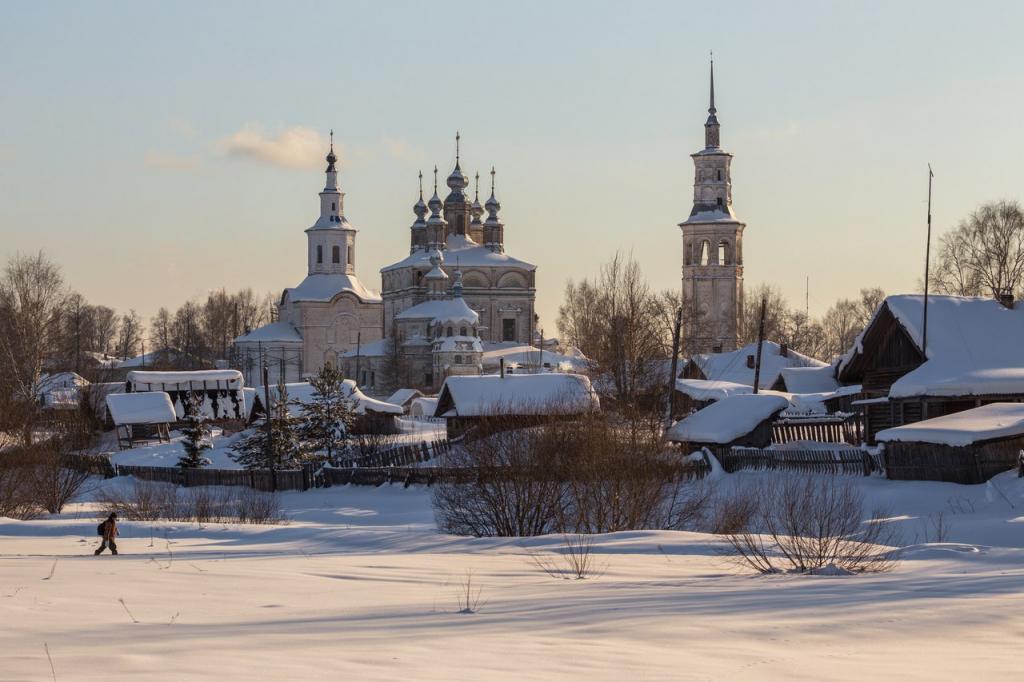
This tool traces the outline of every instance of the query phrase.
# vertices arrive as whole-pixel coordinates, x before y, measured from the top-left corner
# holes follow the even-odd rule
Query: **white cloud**
[[[328,145],[326,138],[313,129],[300,126],[291,127],[272,137],[267,135],[256,125],[248,124],[238,131],[220,140],[216,146],[228,157],[254,161],[275,166],[291,168],[315,168],[322,164]],[[335,152],[340,158],[342,154],[339,144],[335,144]]]
[[[148,168],[163,170],[191,172],[196,171],[202,164],[202,159],[197,155],[192,155],[184,156],[171,153],[160,152],[151,150],[146,153],[143,160],[144,165]]]

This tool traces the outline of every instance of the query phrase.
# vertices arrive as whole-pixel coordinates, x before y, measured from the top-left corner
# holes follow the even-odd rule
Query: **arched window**
[[[717,180],[720,181],[722,180],[722,172],[723,171],[719,170],[717,172]]]
[[[462,356],[457,354],[454,358],[454,364],[462,364]]]
[[[727,241],[723,240],[718,244],[718,264],[723,265],[729,264],[729,246]]]
[[[316,250],[316,262],[320,265],[323,261],[323,249],[322,245],[317,245]]]
[[[340,262],[340,247],[336,245],[332,247],[332,262],[336,264]]]
[[[331,209],[332,211],[336,210],[336,203],[334,202],[333,201],[331,205]]]
[[[699,264],[703,266],[709,264],[710,254],[710,246],[709,241],[705,240],[701,242],[701,247]]]
[[[453,334],[453,329],[450,325],[446,330],[446,336],[451,337]]]
[[[354,246],[347,246],[347,263],[350,267],[354,265]]]
[[[460,335],[463,336],[467,336],[467,328],[464,326],[460,328]]]

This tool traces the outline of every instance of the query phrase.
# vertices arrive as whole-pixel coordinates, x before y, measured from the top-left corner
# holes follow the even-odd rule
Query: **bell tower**
[[[683,240],[682,290],[684,306],[684,328],[685,350],[687,354],[730,351],[737,349],[739,338],[739,318],[742,308],[743,284],[742,236],[745,224],[737,220],[732,206],[731,155],[720,147],[720,129],[715,102],[713,60],[710,77],[710,104],[705,125],[705,148],[691,155],[695,168],[693,206],[688,218],[679,224]]]

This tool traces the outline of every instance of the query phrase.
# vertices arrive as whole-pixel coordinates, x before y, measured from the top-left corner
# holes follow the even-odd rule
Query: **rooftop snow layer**
[[[1024,393],[1024,309],[1011,309],[990,298],[949,296],[929,296],[927,360],[919,367],[897,380],[890,389],[890,396],[895,398],[925,395],[950,396]],[[875,316],[886,306],[920,350],[923,310],[923,295],[896,295],[887,297]],[[863,352],[863,330],[840,365],[840,372],[856,352]]]
[[[1024,435],[1024,403],[993,403],[964,411],[911,424],[883,430],[876,434],[877,441],[888,442],[920,442],[953,446],[965,446],[976,442]]]
[[[106,396],[106,402],[111,418],[116,425],[141,424],[158,424],[175,422],[177,418],[169,396],[166,392],[143,392],[134,393],[110,394]]]
[[[686,417],[675,424],[667,431],[667,438],[672,441],[679,442],[726,444],[730,443],[754,430],[761,422],[789,407],[789,401],[779,395],[749,394],[747,395],[735,395],[724,398]]]
[[[830,365],[803,367],[784,367],[780,371],[787,390],[793,393],[829,393],[839,388],[839,384],[835,377],[834,367]]]
[[[456,298],[426,301],[413,306],[396,315],[394,319],[429,319],[444,323],[445,322],[476,324],[480,315],[471,309],[462,297]]]
[[[448,377],[442,387],[438,409],[447,409],[448,397],[452,406],[448,414],[435,416],[456,416],[465,417],[506,414],[520,416],[539,416],[549,414],[578,414],[594,411],[599,408],[599,398],[585,375],[553,373],[551,374],[463,376]]]
[[[302,342],[302,337],[291,323],[282,321],[264,325],[248,332],[236,338],[234,342]]]
[[[343,274],[313,274],[306,277],[297,287],[286,289],[285,294],[289,302],[306,301],[329,301],[339,294],[346,291],[351,292],[364,302],[379,302],[383,300],[378,293],[365,287],[355,275]]]
[[[446,245],[447,249],[443,252],[445,261],[449,266],[454,265],[461,268],[474,267],[512,266],[531,271],[536,269],[535,265],[512,257],[502,253],[495,252],[485,246],[478,245],[466,236],[453,234],[448,237]],[[430,265],[430,260],[433,250],[417,250],[402,260],[381,269],[382,272],[408,267],[426,267]]]
[[[747,356],[757,356],[757,344],[753,343],[731,352],[695,355],[691,360],[700,368],[705,378],[711,381],[724,381],[753,387],[755,369],[747,366]],[[830,367],[825,363],[789,349],[786,356],[781,355],[781,345],[770,341],[763,341],[761,367],[759,381],[759,388],[770,388],[778,378],[783,368],[802,367]]]
[[[220,370],[176,371],[130,371],[127,375],[127,381],[137,390],[149,390],[153,388],[172,391],[179,390],[200,390],[204,388],[203,384],[206,383],[210,389],[219,388],[237,389],[242,387],[244,383],[242,374],[237,370]]]
[[[539,363],[548,364],[554,367],[564,368],[576,371],[587,369],[588,360],[577,349],[573,349],[576,354],[572,355],[559,353],[546,349],[542,351],[534,346],[523,344],[495,344],[489,343],[484,345],[483,363],[484,367],[492,370],[499,367],[501,358],[505,360],[506,366],[516,365],[523,366],[538,366]]]

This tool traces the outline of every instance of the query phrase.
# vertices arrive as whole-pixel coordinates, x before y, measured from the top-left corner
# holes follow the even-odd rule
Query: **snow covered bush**
[[[742,526],[726,535],[727,542],[741,562],[760,573],[794,572],[805,573],[826,570],[847,573],[887,571],[894,565],[890,547],[897,544],[893,527],[884,522],[885,514],[877,509],[865,520],[864,497],[854,486],[836,476],[793,475],[777,476],[764,476],[764,483],[756,489],[757,501],[751,514]]]
[[[180,468],[198,468],[210,462],[202,456],[202,451],[212,448],[211,429],[200,409],[200,405],[202,398],[202,394],[194,394],[189,401],[184,427],[180,429],[184,437],[182,444],[184,453],[177,463]]]

